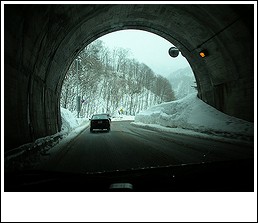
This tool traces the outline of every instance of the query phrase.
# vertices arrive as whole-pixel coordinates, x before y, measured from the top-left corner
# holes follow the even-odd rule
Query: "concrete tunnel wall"
[[[178,47],[192,67],[197,83],[199,97],[208,104],[227,114],[253,122],[254,110],[254,37],[253,16],[254,10],[253,5],[151,5],[36,5],[4,5],[4,115],[5,127],[4,131],[5,151],[12,149],[41,137],[53,134],[61,130],[61,122],[59,100],[63,79],[71,63],[85,46],[104,34],[114,31],[131,28],[149,31],[159,35]],[[203,49],[207,49],[210,55],[205,58],[200,58],[199,51]]]

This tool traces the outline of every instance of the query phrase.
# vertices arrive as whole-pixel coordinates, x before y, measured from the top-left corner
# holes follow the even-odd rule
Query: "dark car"
[[[95,116],[94,114],[90,120],[90,131],[93,132],[93,130],[105,130],[110,131],[110,117],[106,114],[95,114]]]

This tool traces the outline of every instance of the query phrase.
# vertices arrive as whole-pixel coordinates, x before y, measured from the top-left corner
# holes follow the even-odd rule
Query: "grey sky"
[[[169,48],[174,45],[170,43],[170,42],[163,38],[155,34],[149,32],[138,30],[123,30],[110,33],[103,36],[99,39],[106,43],[104,44],[111,49],[115,47],[129,48],[132,53],[134,58],[140,62],[144,63],[150,67],[155,73],[160,75],[167,76],[178,69],[188,67],[189,65],[188,61],[180,53],[178,57],[174,58],[170,57],[168,53]]]

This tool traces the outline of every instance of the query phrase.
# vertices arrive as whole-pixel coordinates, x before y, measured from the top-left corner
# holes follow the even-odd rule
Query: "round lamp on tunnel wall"
[[[179,50],[175,47],[171,47],[168,52],[170,56],[174,58],[178,56],[179,54]]]

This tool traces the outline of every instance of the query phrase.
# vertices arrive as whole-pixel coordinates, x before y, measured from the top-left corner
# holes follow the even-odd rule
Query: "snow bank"
[[[87,123],[88,119],[82,118],[76,118],[76,113],[77,112],[73,113],[67,109],[61,107],[61,110],[62,126],[61,128],[63,133],[68,133],[75,129],[76,128]]]
[[[141,112],[135,116],[135,123],[152,124],[156,124],[165,127],[185,129],[211,134],[222,134],[226,136],[232,137],[232,135],[254,136],[254,124],[225,114],[208,105],[198,98],[196,93],[193,93],[179,100],[160,104],[152,107],[145,111]]]
[[[111,120],[113,121],[133,121],[135,117],[136,116],[124,115],[119,115],[115,117],[112,117]]]

